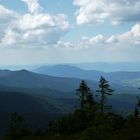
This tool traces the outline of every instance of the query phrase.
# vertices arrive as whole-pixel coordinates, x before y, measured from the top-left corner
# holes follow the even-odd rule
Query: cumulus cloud
[[[97,35],[97,36],[90,38],[89,42],[92,44],[93,43],[94,44],[95,43],[97,44],[100,43],[98,44],[103,43],[105,42],[105,39],[103,35]]]
[[[38,13],[43,9],[38,2],[38,0],[21,0],[27,4],[29,12],[32,13]]]
[[[13,11],[8,9],[1,5],[0,6],[0,25],[9,23],[10,21],[16,17],[16,15]]]
[[[118,38],[115,36],[113,35],[109,37],[106,41],[106,43],[117,43],[118,42]]]
[[[102,51],[105,50],[118,50],[123,51],[123,49],[126,49],[127,52],[127,49],[129,53],[129,49],[135,50],[136,48],[140,49],[140,23],[137,23],[127,32],[121,34],[108,36],[100,35],[102,34],[91,37],[82,37],[78,42],[68,45],[67,44],[69,43],[63,43],[63,46],[61,42],[61,44],[63,47],[64,48],[69,48],[77,50],[85,49],[89,49],[89,50],[93,48],[93,49]],[[70,47],[67,47],[68,46]]]
[[[76,12],[76,16],[77,24],[79,25],[83,24],[87,24],[102,23],[108,20],[114,25],[121,24],[119,23],[126,22],[135,21],[140,21],[140,1],[138,0],[74,0],[74,5],[78,6],[78,10]]]
[[[140,45],[140,24],[135,24],[131,29],[131,30],[118,36],[119,41],[126,44],[127,45],[132,47],[136,46],[139,47]]]
[[[17,14],[13,11],[8,9],[1,5],[0,6],[0,40],[1,42],[1,38],[4,36],[5,32],[5,29],[16,20],[17,16]]]
[[[17,12],[10,10],[5,7],[1,5],[0,6],[0,45],[1,47],[14,48],[46,48],[49,46],[56,48],[60,48],[74,50],[79,50],[93,48],[96,50],[110,49],[131,48],[139,48],[140,44],[140,24],[139,22],[132,27],[129,31],[121,34],[115,35],[107,36],[100,34],[95,36],[89,37],[82,37],[79,41],[71,42],[66,42],[60,41],[62,36],[63,36],[69,31],[70,27],[67,16],[63,14],[60,14],[52,15],[39,10],[42,9],[37,0],[31,1],[33,0],[21,0],[27,3],[33,4],[34,10],[31,10],[29,7],[29,12],[24,14],[18,14]],[[92,1],[90,0],[75,0],[75,4],[78,5],[78,3],[81,7]],[[102,22],[105,20],[106,16],[111,15],[106,13],[103,14],[105,15],[99,16],[95,16],[98,18],[102,17],[102,21],[100,20]],[[88,4],[93,10],[102,8],[104,8],[99,6],[98,8],[95,3],[95,8],[94,8],[89,4]],[[133,6],[136,2],[136,0],[132,1],[127,0],[128,4],[130,4],[130,2]],[[119,2],[119,4],[125,2],[122,0],[118,0],[115,4]],[[112,0],[105,0],[113,4],[115,2]],[[103,0],[100,0],[100,2],[98,2],[104,5]],[[101,15],[102,14],[102,10],[100,10]],[[115,15],[114,18],[116,19]],[[86,9],[81,9],[84,10]]]
[[[53,15],[40,11],[41,7],[38,2],[38,0],[21,0],[28,4],[29,12],[22,15],[10,10],[5,7],[1,5],[0,6],[0,25],[1,25],[3,24],[4,28],[0,26],[0,45],[3,47],[11,47],[9,48],[16,47],[23,48],[27,47],[31,47],[31,48],[35,47],[39,47],[46,46],[50,44],[56,44],[62,36],[64,36],[66,32],[70,29],[70,27],[67,16],[63,14],[59,14]]]

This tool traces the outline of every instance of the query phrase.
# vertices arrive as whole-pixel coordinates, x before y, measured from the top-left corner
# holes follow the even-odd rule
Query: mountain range
[[[73,112],[74,108],[78,106],[79,102],[77,99],[76,92],[75,90],[77,89],[82,79],[86,80],[87,84],[93,91],[94,95],[96,95],[96,91],[98,88],[98,83],[100,76],[104,76],[108,80],[112,87],[115,91],[114,95],[108,99],[107,103],[112,105],[114,110],[125,115],[126,114],[132,112],[135,106],[136,98],[139,94],[138,88],[131,85],[131,81],[135,79],[140,79],[140,72],[127,72],[123,71],[117,72],[106,72],[94,70],[84,70],[74,66],[62,65],[56,65],[54,66],[44,66],[37,69],[31,71],[25,70],[12,71],[10,70],[0,70],[0,107],[1,117],[0,121],[1,125],[0,130],[1,134],[6,128],[5,125],[9,119],[11,112],[17,112],[21,113],[30,124],[31,127],[47,127],[49,121],[58,117],[66,113]],[[127,81],[130,84],[126,84]]]
[[[89,70],[94,70],[92,69],[96,70],[108,72],[112,72],[123,71],[133,71],[131,72],[135,71],[139,71],[140,69],[140,62],[91,62],[89,63],[84,63],[70,64],[70,65],[78,67],[82,69]]]
[[[33,71],[41,74],[45,74],[60,77],[71,77],[84,79],[89,80],[93,80],[97,82],[102,75],[104,77],[112,83],[114,83],[127,86],[128,83],[128,86],[134,86],[129,83],[131,83],[130,81],[132,80],[139,79],[140,77],[140,71],[133,71],[135,72],[125,71],[110,72],[106,72],[94,70],[84,70],[74,66],[64,65],[56,65],[52,66],[43,66]],[[134,85],[139,85],[137,84],[136,84]],[[137,80],[135,81],[138,82]],[[128,81],[130,82],[127,82]]]
[[[31,88],[47,88],[60,91],[71,91],[75,90],[78,86],[80,82],[80,79],[76,78],[67,78],[63,77],[63,78],[52,76],[40,74],[35,73],[25,70],[13,71],[1,70],[0,73],[0,85],[3,86],[14,87]],[[89,86],[90,85],[94,85],[95,82],[93,81],[88,81]]]

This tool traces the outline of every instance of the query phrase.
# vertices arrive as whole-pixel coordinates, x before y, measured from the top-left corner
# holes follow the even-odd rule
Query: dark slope
[[[37,99],[30,95],[24,93],[16,92],[10,92],[10,91],[8,92],[0,91],[0,111],[11,112],[22,112],[20,111],[25,112],[43,112],[45,111],[43,107],[40,103],[37,102]]]
[[[2,133],[7,129],[9,124],[10,118],[11,113],[16,112],[17,112],[23,116],[27,121],[28,124],[29,122],[29,126],[35,128],[40,127],[38,126],[46,128],[48,124],[48,121],[56,118],[61,115],[61,110],[57,107],[54,106],[53,103],[51,105],[47,100],[46,98],[44,102],[39,98],[25,93],[17,92],[0,91],[0,129],[0,133]]]

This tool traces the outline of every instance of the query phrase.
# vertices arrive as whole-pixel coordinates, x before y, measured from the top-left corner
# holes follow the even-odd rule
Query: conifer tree
[[[101,107],[101,114],[104,114],[106,106],[105,105],[105,101],[106,97],[112,95],[112,94],[114,91],[115,90],[111,89],[109,84],[107,80],[101,76],[100,80],[99,81],[99,89],[96,91],[99,92],[101,95],[100,105]]]
[[[80,108],[83,109],[84,109],[85,101],[85,97],[87,90],[88,87],[87,86],[86,82],[83,80],[82,80],[79,87],[76,91],[77,91],[77,95],[79,96],[80,100]]]
[[[83,80],[82,80],[78,89],[76,90],[78,95],[79,95],[80,99],[80,108],[82,109],[91,108],[94,104],[94,100],[93,95],[90,88],[88,87],[86,82]]]

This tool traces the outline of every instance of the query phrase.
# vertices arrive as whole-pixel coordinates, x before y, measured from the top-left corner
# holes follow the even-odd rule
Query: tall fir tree
[[[94,100],[93,95],[90,88],[88,87],[86,82],[83,80],[82,80],[78,89],[76,90],[78,95],[80,99],[80,108],[82,109],[91,108],[94,104]]]
[[[77,116],[76,118],[79,118],[77,119],[82,121],[78,123],[81,125],[78,125],[82,128],[86,128],[91,126],[94,118],[95,117],[96,109],[96,102],[94,100],[93,92],[91,90],[88,86],[86,82],[83,80],[82,80],[78,89],[77,90],[78,93],[77,93],[80,99],[80,110],[75,111],[77,112],[76,115],[77,113],[76,117]]]
[[[105,112],[105,110],[107,106],[105,105],[105,101],[106,97],[112,95],[112,94],[114,91],[114,90],[110,88],[110,86],[108,82],[105,78],[101,76],[100,80],[99,81],[99,89],[96,91],[99,92],[101,95],[100,105],[101,109],[101,114],[104,114]]]

